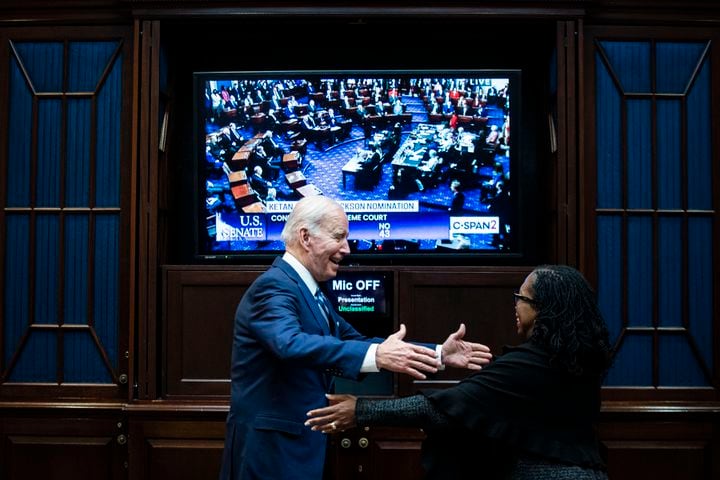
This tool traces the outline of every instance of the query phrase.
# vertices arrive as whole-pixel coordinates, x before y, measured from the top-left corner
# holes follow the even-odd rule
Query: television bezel
[[[532,164],[532,171],[537,161],[534,152],[535,146],[525,145],[522,125],[528,109],[524,104],[523,68],[498,67],[494,68],[432,69],[386,69],[368,70],[346,69],[231,70],[194,71],[192,75],[193,91],[192,99],[194,182],[193,203],[195,211],[193,218],[193,253],[195,260],[204,263],[237,264],[267,264],[283,253],[284,249],[217,252],[201,252],[204,213],[200,201],[204,186],[200,173],[205,157],[204,120],[200,111],[202,86],[207,80],[219,80],[310,77],[319,78],[338,76],[371,78],[406,77],[427,77],[460,78],[464,76],[510,79],[510,93],[513,103],[510,128],[513,133],[513,148],[511,152],[510,173],[514,222],[513,247],[511,251],[493,250],[462,250],[446,251],[436,250],[379,252],[357,251],[347,256],[343,265],[408,265],[420,263],[426,265],[510,265],[532,261],[533,253],[529,251],[529,242],[525,232],[529,214],[527,195],[527,182],[520,181],[523,170]]]

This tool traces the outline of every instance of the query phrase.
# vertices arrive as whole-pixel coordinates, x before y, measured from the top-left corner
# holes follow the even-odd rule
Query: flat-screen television
[[[371,259],[495,257],[511,258],[523,255],[520,192],[517,173],[525,151],[518,119],[522,116],[521,71],[517,69],[475,70],[324,71],[230,71],[194,73],[194,116],[196,140],[197,201],[196,256],[205,260],[273,257],[285,249],[279,235],[295,202],[308,195],[328,195],[342,204],[349,218],[352,259]]]

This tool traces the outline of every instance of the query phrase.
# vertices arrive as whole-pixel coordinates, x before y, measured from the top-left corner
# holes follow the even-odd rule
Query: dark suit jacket
[[[233,339],[231,374],[231,407],[227,418],[225,446],[220,480],[260,479],[265,480],[318,480],[322,478],[327,436],[304,426],[307,411],[327,405],[325,394],[332,391],[333,375],[356,380],[360,375],[360,369],[370,342],[380,343],[382,339],[370,339],[361,335],[337,313],[332,312],[337,338],[331,335],[328,324],[313,295],[290,265],[278,257],[269,269],[252,284],[243,297],[236,311]]]
[[[451,423],[443,427],[425,427],[427,437],[423,444],[422,462],[427,471],[427,479],[460,480],[470,478],[481,469],[484,478],[509,478],[503,475],[512,465],[517,454],[531,455],[549,461],[603,470],[605,469],[594,427],[600,411],[601,376],[594,373],[576,377],[550,365],[550,354],[542,348],[531,343],[525,343],[515,347],[505,347],[504,354],[481,370],[448,389],[423,392],[438,410],[444,413]]]
[[[457,213],[462,211],[464,206],[465,200],[465,195],[461,192],[456,192],[452,199],[449,209],[450,213]]]
[[[267,196],[269,187],[268,182],[261,176],[254,173],[249,178],[249,182],[252,189],[257,192],[260,197],[264,199]]]

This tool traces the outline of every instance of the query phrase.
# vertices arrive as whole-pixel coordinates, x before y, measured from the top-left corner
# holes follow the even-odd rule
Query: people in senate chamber
[[[232,131],[230,127],[222,127],[218,136],[217,141],[219,146],[226,152],[225,159],[232,156],[240,147],[244,141],[242,138],[238,139]]]
[[[429,113],[433,115],[441,115],[442,113],[442,108],[441,104],[435,101],[433,103],[432,101],[432,106],[430,111]]]
[[[394,115],[400,115],[404,113],[404,109],[402,101],[398,98],[397,97],[392,104],[392,110]]]
[[[442,107],[442,114],[448,116],[453,115],[451,114],[455,113],[455,108],[449,96],[445,98],[445,100]]]
[[[382,99],[378,98],[378,99],[374,105],[375,113],[375,115],[379,116],[383,116],[385,113],[385,108]]]
[[[497,125],[491,125],[490,131],[486,137],[485,141],[488,146],[495,147],[498,145],[500,138],[500,133],[498,129]]]
[[[302,117],[302,128],[308,141],[312,141],[320,151],[324,142],[329,142],[330,138],[330,132],[328,127],[324,125],[319,125],[316,121],[313,115],[308,113]]]
[[[262,169],[264,178],[269,181],[276,180],[279,175],[279,166],[273,164],[272,159],[267,153],[262,145],[258,145],[254,149],[249,162],[249,167],[254,171],[255,166],[260,166]]]
[[[230,122],[228,126],[230,130],[230,137],[233,144],[238,147],[238,148],[244,144],[246,140],[245,138],[238,128],[235,122]]]
[[[267,130],[274,131],[278,130],[281,123],[280,119],[277,115],[274,109],[270,108],[266,116],[265,123],[265,127]]]
[[[303,198],[296,203],[285,224],[281,236],[285,244],[285,253],[252,283],[240,301],[235,314],[231,362],[231,403],[226,422],[226,432],[220,480],[322,480],[328,439],[326,435],[305,425],[307,411],[327,406],[326,394],[332,391],[335,377],[358,379],[382,370],[405,374],[419,380],[443,367],[478,370],[489,362],[491,355],[487,346],[464,340],[465,328],[463,324],[440,345],[413,343],[405,340],[406,329],[403,324],[398,331],[386,338],[369,338],[362,335],[329,305],[323,293],[324,284],[336,277],[341,262],[350,252],[348,241],[348,219],[342,207],[329,197],[318,195]]]
[[[285,114],[286,118],[290,119],[297,118],[295,111],[295,107],[299,105],[299,103],[296,99],[294,95],[292,95],[288,98],[286,106],[283,110],[284,115]]]
[[[419,180],[424,188],[435,188],[441,183],[444,175],[442,170],[443,164],[443,159],[440,157],[435,149],[432,148],[428,150],[427,155],[421,162],[417,169],[419,174]],[[459,185],[456,193],[462,194],[463,205],[464,203],[464,195],[459,190]],[[453,199],[455,199],[457,195],[454,195]],[[459,199],[454,201],[459,203]]]
[[[278,159],[285,153],[285,149],[276,142],[273,130],[269,129],[264,132],[263,138],[260,144],[271,158]]]
[[[275,92],[272,96],[270,101],[272,110],[274,111],[278,111],[278,112],[282,110],[282,107],[281,98],[277,92],[277,87],[274,87],[274,92]]]
[[[389,188],[387,193],[388,199],[403,199],[413,192],[419,191],[424,187],[418,178],[412,175],[411,170],[402,167],[397,169],[394,174],[392,179],[392,183]]]
[[[450,184],[450,188],[453,193],[451,204],[448,210],[451,214],[456,214],[461,213],[464,207],[465,201],[465,196],[461,189],[461,182],[458,180],[453,180]]]
[[[607,480],[607,473],[594,427],[599,414],[601,383],[611,361],[611,349],[607,327],[600,312],[594,292],[580,272],[566,265],[542,265],[533,270],[513,296],[515,303],[515,325],[523,343],[508,348],[488,365],[454,386],[439,390],[426,390],[414,396],[382,400],[343,395],[329,395],[331,406],[309,411],[307,424],[317,431],[331,433],[353,427],[381,425],[422,428],[426,435],[422,449],[422,462],[428,479],[465,480],[470,478],[524,480]]]
[[[459,98],[458,102],[457,111],[459,115],[466,116],[470,116],[474,115],[475,111],[473,109],[468,103],[464,96]]]
[[[257,193],[261,200],[265,201],[274,199],[276,196],[276,190],[271,182],[267,180],[263,177],[263,170],[261,166],[257,165],[253,167],[253,173],[249,178],[249,183],[252,189]]]
[[[316,118],[315,117],[319,110],[316,105],[315,101],[311,98],[308,102],[307,106],[308,114],[314,118]]]
[[[329,108],[323,116],[322,119],[322,123],[329,128],[330,136],[329,140],[331,145],[333,145],[337,143],[341,135],[343,135],[341,126],[337,116],[336,116],[333,108]]]

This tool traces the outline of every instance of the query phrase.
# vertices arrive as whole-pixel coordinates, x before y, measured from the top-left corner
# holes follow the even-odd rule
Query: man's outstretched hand
[[[376,364],[379,368],[399,373],[405,373],[417,379],[426,379],[425,373],[436,373],[440,365],[435,351],[426,347],[406,342],[402,339],[406,336],[406,327],[402,323],[399,330],[390,336],[378,346],[376,354]]]

